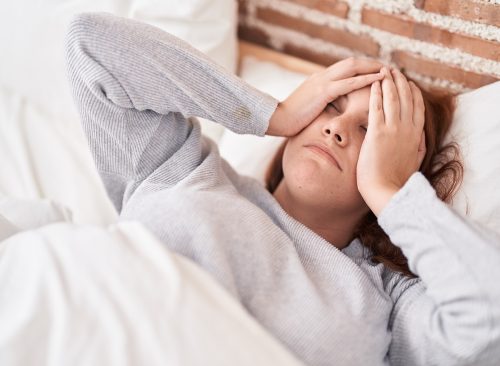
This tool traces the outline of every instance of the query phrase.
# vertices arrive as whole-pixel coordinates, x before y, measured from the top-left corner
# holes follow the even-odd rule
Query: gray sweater
[[[437,198],[434,190],[420,172],[415,173],[385,207],[378,220],[393,242],[401,247],[418,279],[409,279],[367,259],[368,254],[357,239],[341,251],[287,214],[269,192],[255,179],[237,174],[219,154],[216,144],[201,134],[198,117],[215,121],[237,133],[263,136],[278,100],[252,87],[185,42],[153,26],[105,13],[84,13],[75,16],[69,27],[66,41],[68,78],[95,163],[106,189],[122,220],[139,220],[160,239],[166,247],[191,259],[207,271],[246,308],[249,313],[301,360],[310,365],[458,365],[500,365],[500,250],[498,237],[465,220]]]

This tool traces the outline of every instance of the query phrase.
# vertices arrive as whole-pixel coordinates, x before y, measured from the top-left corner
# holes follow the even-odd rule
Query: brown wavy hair
[[[425,106],[425,122],[424,127],[426,138],[426,154],[419,170],[427,179],[436,191],[438,198],[449,204],[462,182],[463,174],[463,167],[459,147],[456,142],[450,142],[444,145],[444,138],[451,125],[455,108],[456,99],[452,94],[433,90],[426,91],[414,80],[408,77],[406,78],[413,81],[421,89]],[[400,248],[392,243],[388,236],[378,224],[376,216],[371,211],[362,218],[355,231],[352,239],[358,237],[363,245],[371,251],[370,260],[374,263],[381,263],[391,270],[399,272],[409,277],[417,277],[409,268],[407,259],[402,252]],[[282,160],[287,140],[279,147],[266,172],[265,179],[267,191],[273,193],[283,178]]]

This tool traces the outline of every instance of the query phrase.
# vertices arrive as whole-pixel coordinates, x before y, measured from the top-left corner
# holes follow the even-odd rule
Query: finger
[[[333,80],[339,80],[348,78],[357,75],[373,73],[379,72],[383,65],[381,62],[372,59],[364,58],[357,58],[351,57],[340,61],[328,67],[325,71],[328,79]]]
[[[422,130],[422,132],[417,154],[418,158],[418,166],[420,167],[425,157],[426,153],[426,147],[425,130]]]
[[[385,76],[382,82],[382,95],[384,114],[385,118],[385,122],[388,126],[395,125],[399,123],[400,113],[399,98],[396,87],[393,81],[390,71],[385,67],[383,68]]]
[[[384,114],[382,106],[382,93],[380,83],[379,81],[375,81],[371,86],[369,105],[368,124],[368,128],[385,123],[384,118]]]
[[[329,84],[327,92],[330,100],[334,100],[341,96],[349,93],[355,90],[362,88],[371,84],[375,81],[382,79],[383,75],[379,73],[375,74],[371,74],[356,76],[341,80],[335,81]]]
[[[400,112],[400,120],[404,123],[410,123],[414,124],[413,117],[413,98],[409,83],[404,75],[397,69],[393,69],[392,74],[396,87],[399,98]]]
[[[425,121],[425,106],[422,94],[420,90],[413,81],[409,82],[412,93],[413,99],[413,120],[416,126],[419,130],[423,129]]]

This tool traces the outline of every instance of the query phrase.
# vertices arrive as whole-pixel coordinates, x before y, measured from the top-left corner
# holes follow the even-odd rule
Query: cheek
[[[308,141],[312,139],[306,130],[313,127],[310,125],[298,135],[289,139],[284,152],[282,164],[284,174],[288,182],[293,183],[296,188],[312,190],[319,190],[323,192],[330,192],[337,195],[341,192],[347,196],[352,197],[360,196],[357,186],[356,168],[363,139],[354,141],[352,145],[343,152],[344,166],[344,172],[335,171],[335,169],[329,170],[319,161],[315,159],[304,150],[303,145]]]

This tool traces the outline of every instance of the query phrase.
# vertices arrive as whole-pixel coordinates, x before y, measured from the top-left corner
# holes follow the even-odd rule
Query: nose
[[[332,120],[325,124],[322,128],[322,133],[329,138],[333,138],[336,143],[341,146],[347,146],[349,137],[348,128],[345,123],[338,120],[336,121]]]

